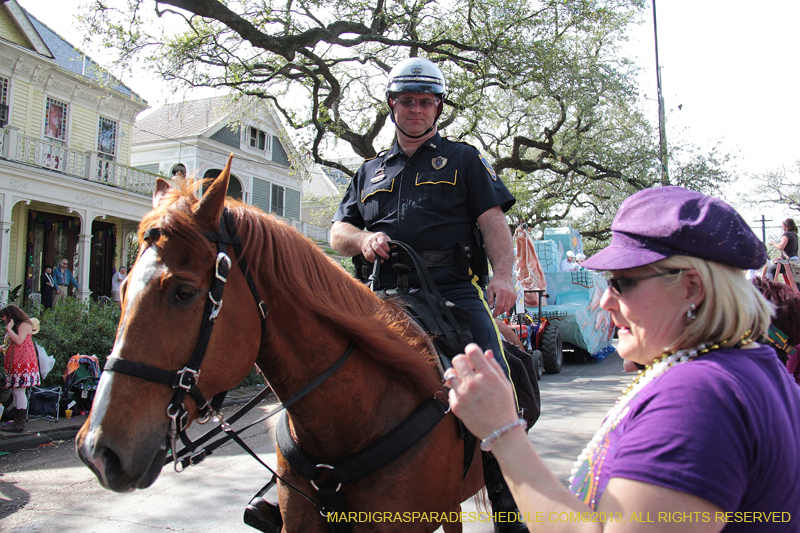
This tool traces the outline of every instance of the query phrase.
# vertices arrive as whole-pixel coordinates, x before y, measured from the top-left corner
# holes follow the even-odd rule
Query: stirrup
[[[282,519],[278,505],[270,502],[265,499],[266,494],[276,485],[277,480],[274,474],[272,478],[251,500],[244,512],[243,521],[247,525],[265,533],[280,533],[283,525]]]

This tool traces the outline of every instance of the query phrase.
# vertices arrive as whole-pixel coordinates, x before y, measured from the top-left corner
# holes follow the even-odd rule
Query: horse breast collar
[[[204,398],[197,384],[201,365],[206,353],[215,321],[221,309],[223,292],[232,263],[226,252],[228,245],[232,245],[238,257],[238,264],[246,279],[260,314],[262,335],[266,330],[267,305],[261,298],[242,252],[242,242],[237,232],[234,218],[226,207],[221,215],[219,232],[205,235],[208,240],[216,243],[217,249],[214,272],[205,307],[199,336],[189,363],[183,368],[176,372],[169,371],[146,364],[114,358],[108,359],[104,370],[125,374],[147,380],[169,385],[175,389],[173,397],[167,408],[167,414],[171,421],[169,435],[173,457],[176,457],[176,441],[179,436],[187,447],[192,443],[185,434],[185,430],[188,425],[188,415],[183,402],[188,392],[196,402],[200,415],[197,420],[207,421],[213,411],[218,411],[228,391],[218,394],[210,402]],[[152,228],[144,232],[145,240],[151,245],[168,232],[161,228]],[[179,463],[175,460],[175,467],[177,471]]]
[[[383,468],[404,454],[428,434],[445,417],[450,408],[435,398],[430,398],[402,422],[388,433],[372,443],[362,450],[334,464],[326,464],[304,451],[292,438],[288,417],[284,411],[276,427],[276,440],[281,453],[295,470],[308,480],[319,496],[319,504],[311,500],[319,509],[321,516],[326,517],[332,513],[338,514],[346,512],[343,486],[356,481]],[[348,533],[352,531],[350,524],[346,522],[328,521],[330,533]],[[329,477],[333,480],[322,480],[321,477]]]

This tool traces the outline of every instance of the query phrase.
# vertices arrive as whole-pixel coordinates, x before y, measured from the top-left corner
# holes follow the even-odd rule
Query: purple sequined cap
[[[686,255],[743,269],[760,268],[767,262],[766,249],[742,218],[734,209],[722,200],[676,186],[640,190],[625,200],[616,215],[612,224],[612,241],[610,245],[584,262],[583,267],[595,270],[619,270],[644,266],[675,255]]]

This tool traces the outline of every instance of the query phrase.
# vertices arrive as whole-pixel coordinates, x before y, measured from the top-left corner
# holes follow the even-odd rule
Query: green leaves
[[[490,157],[507,182],[520,181],[518,206],[511,218],[535,226],[572,224],[601,239],[622,197],[658,182],[657,135],[640,109],[632,64],[618,53],[628,27],[641,18],[644,0],[336,0],[241,0],[225,2],[202,0],[96,0],[82,19],[92,37],[119,51],[120,61],[145,60],[158,75],[178,85],[215,87],[270,100],[299,139],[307,145],[315,162],[332,165],[351,151],[363,158],[373,157],[394,139],[384,92],[387,74],[394,64],[410,56],[428,57],[441,67],[448,81],[445,110],[439,125],[443,133],[475,144]],[[678,183],[709,190],[728,177],[721,169],[726,157],[716,152],[703,153],[681,143],[673,146],[672,171]]]
[[[40,332],[33,338],[37,343],[44,347],[46,351],[56,359],[55,366],[44,382],[46,386],[63,384],[62,376],[66,369],[67,362],[71,356],[78,354],[98,355],[101,370],[105,364],[106,358],[112,351],[120,314],[119,304],[115,303],[102,305],[90,300],[85,301],[69,297],[61,300],[56,309],[42,310],[38,315],[32,312],[31,316],[37,316],[40,321]]]

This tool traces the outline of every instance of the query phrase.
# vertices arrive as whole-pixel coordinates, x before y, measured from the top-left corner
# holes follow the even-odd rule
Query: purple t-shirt
[[[610,444],[600,476],[598,502],[611,477],[619,477],[661,486],[697,496],[718,506],[727,512],[777,513],[786,521],[789,512],[791,519],[788,523],[753,523],[754,515],[738,515],[743,522],[727,522],[724,533],[745,531],[800,532],[800,389],[780,362],[772,348],[763,346],[755,349],[727,349],[713,351],[688,363],[677,365],[644,388],[630,403],[628,412],[610,435]]]

